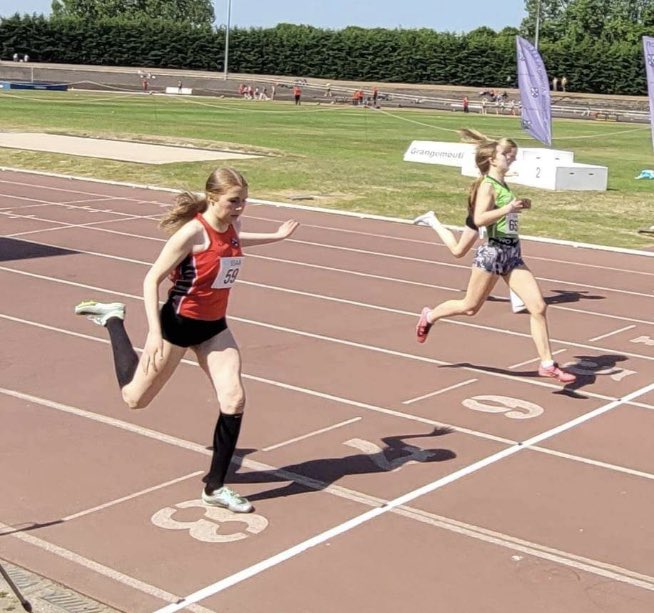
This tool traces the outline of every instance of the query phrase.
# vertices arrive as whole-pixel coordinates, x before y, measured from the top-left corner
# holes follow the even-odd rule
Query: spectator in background
[[[293,93],[294,97],[295,105],[301,105],[301,100],[302,90],[300,86],[296,84],[293,88]]]
[[[563,92],[566,92],[567,90],[567,84],[568,82],[567,77],[563,76],[561,80],[561,88]]]
[[[325,86],[325,90],[324,97],[332,97],[331,84],[329,81]]]
[[[552,80],[552,90],[554,91],[558,91],[558,85],[559,81],[557,77],[554,77]]]
[[[377,106],[379,91],[377,86],[373,86],[372,98],[373,106],[377,108]]]
[[[467,96],[464,96],[463,101],[463,111],[464,113],[468,113],[469,111],[469,100]]]

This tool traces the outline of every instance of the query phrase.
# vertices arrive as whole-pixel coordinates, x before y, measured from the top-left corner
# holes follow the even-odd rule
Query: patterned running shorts
[[[497,242],[488,242],[477,249],[474,257],[473,266],[480,268],[490,273],[501,275],[506,275],[516,268],[524,265],[521,253],[520,243],[504,244]]]

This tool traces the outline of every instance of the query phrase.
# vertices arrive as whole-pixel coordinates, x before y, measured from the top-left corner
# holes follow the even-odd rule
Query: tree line
[[[525,0],[527,16],[519,28],[505,28],[498,32],[485,27],[461,34],[422,29],[371,29],[356,27],[331,30],[302,25],[280,24],[272,28],[234,28],[230,30],[229,72],[351,80],[458,85],[499,88],[516,86],[515,35],[522,35],[533,41],[538,21],[539,47],[550,76],[566,77],[570,91],[643,96],[647,91],[641,36],[654,33],[654,2],[650,0]],[[16,15],[0,19],[1,59],[10,59],[15,52],[28,54],[33,61],[79,64],[135,66],[157,69],[171,68],[216,71],[224,71],[225,28],[213,26],[214,14],[210,0],[53,0],[53,15]]]

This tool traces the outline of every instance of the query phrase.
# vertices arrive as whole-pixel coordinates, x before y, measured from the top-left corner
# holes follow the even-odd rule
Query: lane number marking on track
[[[469,409],[482,412],[503,414],[506,417],[512,419],[529,419],[537,417],[544,413],[544,409],[540,406],[531,402],[511,397],[494,395],[479,395],[462,401],[462,405]]]
[[[199,500],[191,500],[175,504],[176,508],[166,507],[155,513],[151,518],[151,522],[158,527],[171,530],[187,530],[192,538],[202,542],[217,543],[235,542],[260,533],[268,527],[268,520],[262,516],[254,513],[244,514],[236,514],[224,508],[206,506]],[[177,511],[190,508],[200,508],[203,512],[203,516],[195,521],[179,521],[173,518]],[[230,523],[239,523],[245,525],[244,531],[232,532],[221,532],[222,527]]]

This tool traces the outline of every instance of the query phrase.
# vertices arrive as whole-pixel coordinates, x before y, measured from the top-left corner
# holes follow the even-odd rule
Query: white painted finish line
[[[411,501],[432,492],[479,470],[561,433],[612,410],[628,401],[654,390],[654,382],[625,396],[558,426],[487,457],[431,483],[412,491],[336,526],[292,547],[187,596],[178,603],[161,608],[154,613],[173,613],[201,601],[298,555],[309,549],[347,532],[377,517]],[[617,580],[654,592],[654,585],[648,582],[616,576],[610,573]]]

